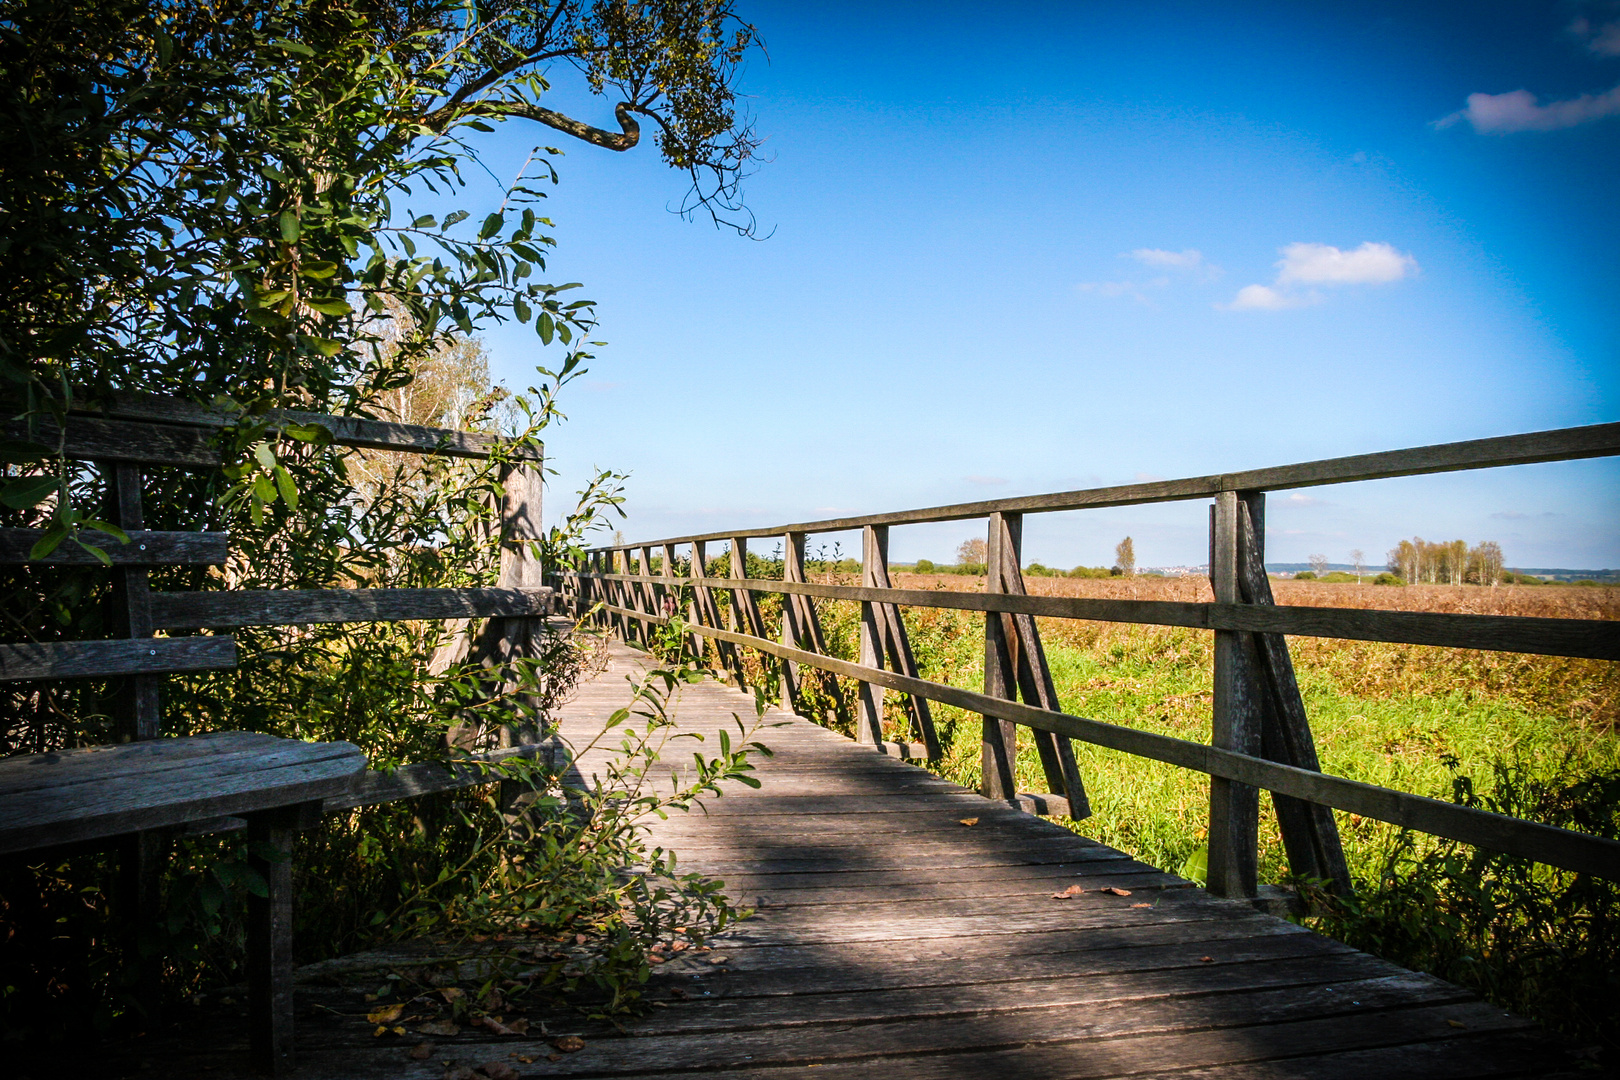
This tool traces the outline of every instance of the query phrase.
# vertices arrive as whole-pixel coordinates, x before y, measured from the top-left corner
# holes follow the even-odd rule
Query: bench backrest
[[[112,561],[115,639],[0,644],[0,681],[122,677],[116,712],[125,739],[155,738],[161,730],[161,680],[165,674],[234,668],[238,659],[235,640],[223,631],[236,627],[372,621],[493,618],[472,649],[498,664],[526,654],[534,619],[550,613],[550,590],[542,588],[542,568],[530,542],[541,538],[541,467],[538,452],[521,452],[495,435],[358,418],[287,412],[271,419],[324,427],[338,446],[483,459],[504,453],[500,571],[495,588],[455,589],[217,590],[190,592],[152,592],[149,571],[160,565],[223,565],[228,555],[227,533],[152,531],[144,529],[141,485],[152,469],[210,470],[223,464],[214,437],[233,420],[227,413],[182,400],[144,395],[120,395],[69,415],[64,427],[49,420],[9,420],[0,425],[0,437],[57,447],[70,459],[90,462],[103,473],[109,496],[104,518],[130,535],[128,544],[107,535],[85,534],[82,539],[102,549]],[[28,558],[43,530],[0,528],[0,564],[88,566],[100,561],[77,543],[63,543],[39,560]],[[463,640],[452,660],[466,655],[470,646]]]

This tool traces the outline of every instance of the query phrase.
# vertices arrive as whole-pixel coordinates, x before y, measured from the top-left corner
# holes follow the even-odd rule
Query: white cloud
[[[1201,252],[1194,249],[1187,249],[1180,252],[1174,252],[1166,250],[1142,248],[1131,251],[1127,256],[1147,266],[1193,269],[1201,266],[1203,259]]]
[[[1598,95],[1584,94],[1576,98],[1540,104],[1535,94],[1523,89],[1496,95],[1477,93],[1468,95],[1466,108],[1434,122],[1435,127],[1446,128],[1466,119],[1478,134],[1507,134],[1528,131],[1547,131],[1564,129],[1611,116],[1620,115],[1620,85]],[[1620,51],[1620,28],[1615,35]]]
[[[1298,506],[1324,506],[1330,504],[1319,498],[1308,495],[1297,493],[1293,493],[1288,496],[1286,501],[1290,504]]]
[[[1231,310],[1280,310],[1318,303],[1323,298],[1314,291],[1300,293],[1292,287],[1302,284],[1335,286],[1353,284],[1384,284],[1400,280],[1419,269],[1416,260],[1388,244],[1368,241],[1349,251],[1325,244],[1300,242],[1287,245],[1278,251],[1284,257],[1276,263],[1278,274],[1272,286],[1253,284],[1243,287],[1230,303],[1216,306]]]
[[[1251,284],[1240,289],[1233,300],[1228,304],[1222,306],[1229,310],[1279,310],[1303,306],[1317,302],[1320,298],[1314,293],[1302,296],[1282,293],[1270,287],[1259,284]]]
[[[1349,251],[1321,243],[1293,243],[1279,250],[1283,257],[1277,264],[1279,270],[1277,284],[1282,285],[1297,282],[1317,284],[1352,284],[1387,283],[1399,280],[1418,268],[1415,259],[1385,243],[1364,242],[1359,248]]]

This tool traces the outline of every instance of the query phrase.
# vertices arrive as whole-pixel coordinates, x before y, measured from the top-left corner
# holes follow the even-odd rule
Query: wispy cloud
[[[1076,287],[1079,291],[1111,298],[1129,297],[1143,304],[1152,304],[1149,292],[1168,288],[1172,283],[1172,274],[1187,279],[1212,281],[1220,277],[1223,272],[1221,268],[1206,261],[1202,253],[1194,248],[1177,251],[1152,248],[1140,248],[1121,253],[1119,257],[1133,260],[1151,269],[1169,272],[1145,280],[1125,279],[1127,280],[1081,283]]]
[[[1330,504],[1324,500],[1313,496],[1299,493],[1293,493],[1288,496],[1286,500],[1289,504],[1297,506],[1325,506]]]
[[[1296,242],[1279,249],[1278,273],[1273,285],[1252,284],[1241,288],[1230,303],[1215,305],[1228,310],[1280,310],[1311,305],[1321,301],[1323,296],[1314,290],[1298,292],[1299,285],[1338,286],[1360,284],[1386,284],[1398,281],[1418,271],[1417,261],[1410,255],[1399,251],[1389,244],[1369,241],[1354,249],[1346,250],[1322,243]]]
[[[1584,94],[1574,98],[1540,104],[1536,95],[1524,89],[1498,94],[1475,93],[1468,95],[1466,108],[1433,122],[1436,128],[1446,128],[1467,119],[1476,133],[1502,135],[1530,131],[1548,131],[1565,129],[1620,114],[1620,85],[1608,91],[1598,95]]]
[[[1605,22],[1596,22],[1584,16],[1575,19],[1568,28],[1571,33],[1583,40],[1588,50],[1597,55],[1611,57],[1620,56],[1620,19],[1612,19]]]

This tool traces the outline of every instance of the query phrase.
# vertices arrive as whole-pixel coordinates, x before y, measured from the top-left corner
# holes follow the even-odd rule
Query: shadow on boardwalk
[[[750,1080],[797,1076],[943,1080],[1177,1075],[1196,1078],[1544,1076],[1569,1067],[1566,1055],[1538,1029],[1441,980],[1409,972],[1236,902],[1217,900],[1179,879],[1050,823],[1012,810],[785,713],[771,711],[765,740],[776,756],[758,761],[761,790],[735,785],[701,812],[659,823],[651,839],[678,852],[682,868],[723,878],[730,896],[758,908],[757,915],[714,943],[714,952],[660,966],[648,993],[656,1006],[621,1030],[583,1028],[563,1015],[549,1016],[549,1034],[580,1031],[588,1044],[578,1053],[557,1054],[541,1039],[464,1035],[440,1041],[431,1060],[411,1061],[408,1040],[373,1037],[356,992],[307,985],[300,1022],[300,1077],[437,1080],[458,1067],[500,1060],[524,1076],[647,1077],[697,1071]],[[608,669],[580,688],[560,716],[565,737],[585,743],[628,697],[625,679],[642,669],[639,653],[613,644]],[[229,1076],[241,1061],[234,1046],[192,1037],[110,1065],[107,1074]],[[674,711],[681,729],[712,735],[753,712],[751,699],[722,684],[685,686]],[[385,953],[374,958],[373,971],[409,958]],[[601,759],[589,754],[577,764],[587,776]],[[1065,900],[1052,897],[1074,884],[1086,891]]]

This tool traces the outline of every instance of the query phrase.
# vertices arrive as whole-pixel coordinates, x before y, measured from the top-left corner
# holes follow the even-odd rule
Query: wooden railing
[[[559,592],[575,612],[595,614],[626,639],[642,639],[681,610],[699,656],[702,638],[714,641],[721,663],[741,685],[746,679],[738,648],[752,648],[779,666],[784,707],[803,714],[804,686],[812,674],[856,680],[856,738],[883,749],[883,691],[904,693],[912,733],[930,760],[941,756],[928,703],[944,703],[982,715],[983,794],[1015,802],[1016,724],[1031,729],[1051,794],[1048,806],[1082,818],[1090,813],[1070,742],[1074,739],[1210,775],[1208,887],[1220,896],[1251,897],[1257,893],[1259,790],[1271,791],[1291,870],[1346,892],[1351,882],[1331,809],[1336,809],[1576,871],[1620,880],[1620,842],[1322,773],[1284,634],[1618,660],[1620,624],[1609,621],[1277,606],[1264,568],[1265,492],[1347,482],[1620,454],[1620,424],[1606,424],[1372,454],[1235,473],[694,535],[592,549],[580,569],[558,573]],[[1020,570],[1023,515],[1032,513],[1210,498],[1210,570],[1213,604],[1028,596]],[[1037,617],[1194,627],[1215,632],[1212,740],[1210,746],[1062,712],[1040,639]],[[894,589],[889,577],[887,551],[891,525],[988,518],[986,587],[983,593]],[[985,673],[982,693],[920,679],[899,609],[906,606],[985,611]],[[806,536],[862,530],[861,585],[811,584],[804,573]],[[830,657],[814,604],[816,598],[856,601],[862,613],[858,663]],[[746,578],[746,542],[777,537],[784,546],[784,580]],[[755,598],[757,592],[783,595],[781,640],[770,641]],[[730,542],[729,565],[718,575],[706,549],[712,541]],[[677,547],[689,545],[689,576],[676,577]],[[730,593],[730,626],[722,626],[718,591]]]

